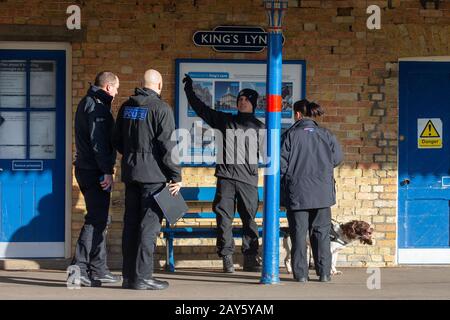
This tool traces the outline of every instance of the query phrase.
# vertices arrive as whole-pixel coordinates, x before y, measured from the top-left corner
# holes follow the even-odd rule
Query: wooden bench
[[[216,214],[212,210],[212,203],[215,197],[216,187],[183,187],[180,191],[188,205],[193,204],[203,204],[210,203],[211,207],[211,212],[187,212],[184,216],[177,224],[170,226],[166,221],[166,226],[162,228],[161,233],[162,231],[166,244],[166,270],[170,272],[175,272],[174,239],[181,238],[216,238],[217,234],[217,230],[216,227],[212,227],[197,225],[182,226],[181,224],[190,224],[190,220],[196,220],[194,223],[202,219],[213,219],[215,225]],[[242,237],[242,226],[235,226],[233,229],[233,237]],[[258,191],[260,202],[262,204],[263,194],[263,187],[259,187]],[[257,212],[256,218],[259,219],[263,218],[263,212]],[[263,227],[258,225],[259,236],[262,237]],[[280,218],[286,218],[285,211],[280,211]],[[238,218],[240,214],[236,213],[235,217]],[[280,236],[285,235],[280,230]]]

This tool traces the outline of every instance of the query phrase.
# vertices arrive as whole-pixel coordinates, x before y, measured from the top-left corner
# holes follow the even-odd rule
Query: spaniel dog
[[[342,225],[332,221],[332,227],[330,231],[330,248],[332,255],[331,275],[338,275],[343,273],[340,271],[336,270],[336,265],[339,251],[351,243],[358,240],[363,244],[372,245],[372,237],[373,229],[368,222],[353,220]],[[291,258],[291,251],[292,245],[289,233],[289,228],[284,227],[280,229],[284,233],[283,246],[286,251],[286,257],[284,262],[288,273],[292,273]],[[309,258],[308,265],[313,268],[311,256],[309,237],[307,237],[308,249],[309,253],[308,256]]]

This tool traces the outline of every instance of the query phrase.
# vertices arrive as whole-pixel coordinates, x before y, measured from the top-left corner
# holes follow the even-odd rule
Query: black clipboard
[[[176,196],[172,196],[169,190],[169,186],[164,187],[158,194],[154,194],[154,199],[158,204],[162,211],[166,219],[170,224],[174,224],[188,211],[188,207],[185,201],[180,192]]]

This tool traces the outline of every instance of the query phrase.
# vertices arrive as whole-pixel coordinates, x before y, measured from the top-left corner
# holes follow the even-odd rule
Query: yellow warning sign
[[[427,123],[420,136],[420,138],[439,138],[440,136],[436,128],[431,120],[430,119]]]
[[[442,148],[443,143],[442,140],[442,123],[441,119],[437,118],[430,119],[430,118],[426,119],[418,119],[418,148],[422,149],[435,148]]]
[[[422,148],[442,148],[442,139],[438,138],[421,138],[423,139],[419,139],[419,147]]]

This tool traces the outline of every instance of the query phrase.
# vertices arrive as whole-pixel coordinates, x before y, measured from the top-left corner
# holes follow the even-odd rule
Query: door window
[[[56,159],[56,150],[55,127],[55,112],[30,112],[30,159]]]
[[[56,60],[10,60],[2,59],[0,63],[0,159],[16,159],[20,160],[33,159],[56,159]]]
[[[55,78],[56,70],[56,66],[55,61],[47,61],[31,60],[30,81],[30,102],[31,108],[55,108],[56,100],[56,76]]]
[[[26,136],[27,138],[26,129],[26,112],[14,112],[0,112],[0,159],[26,159]]]
[[[25,60],[0,60],[0,108],[26,108],[26,62]]]

